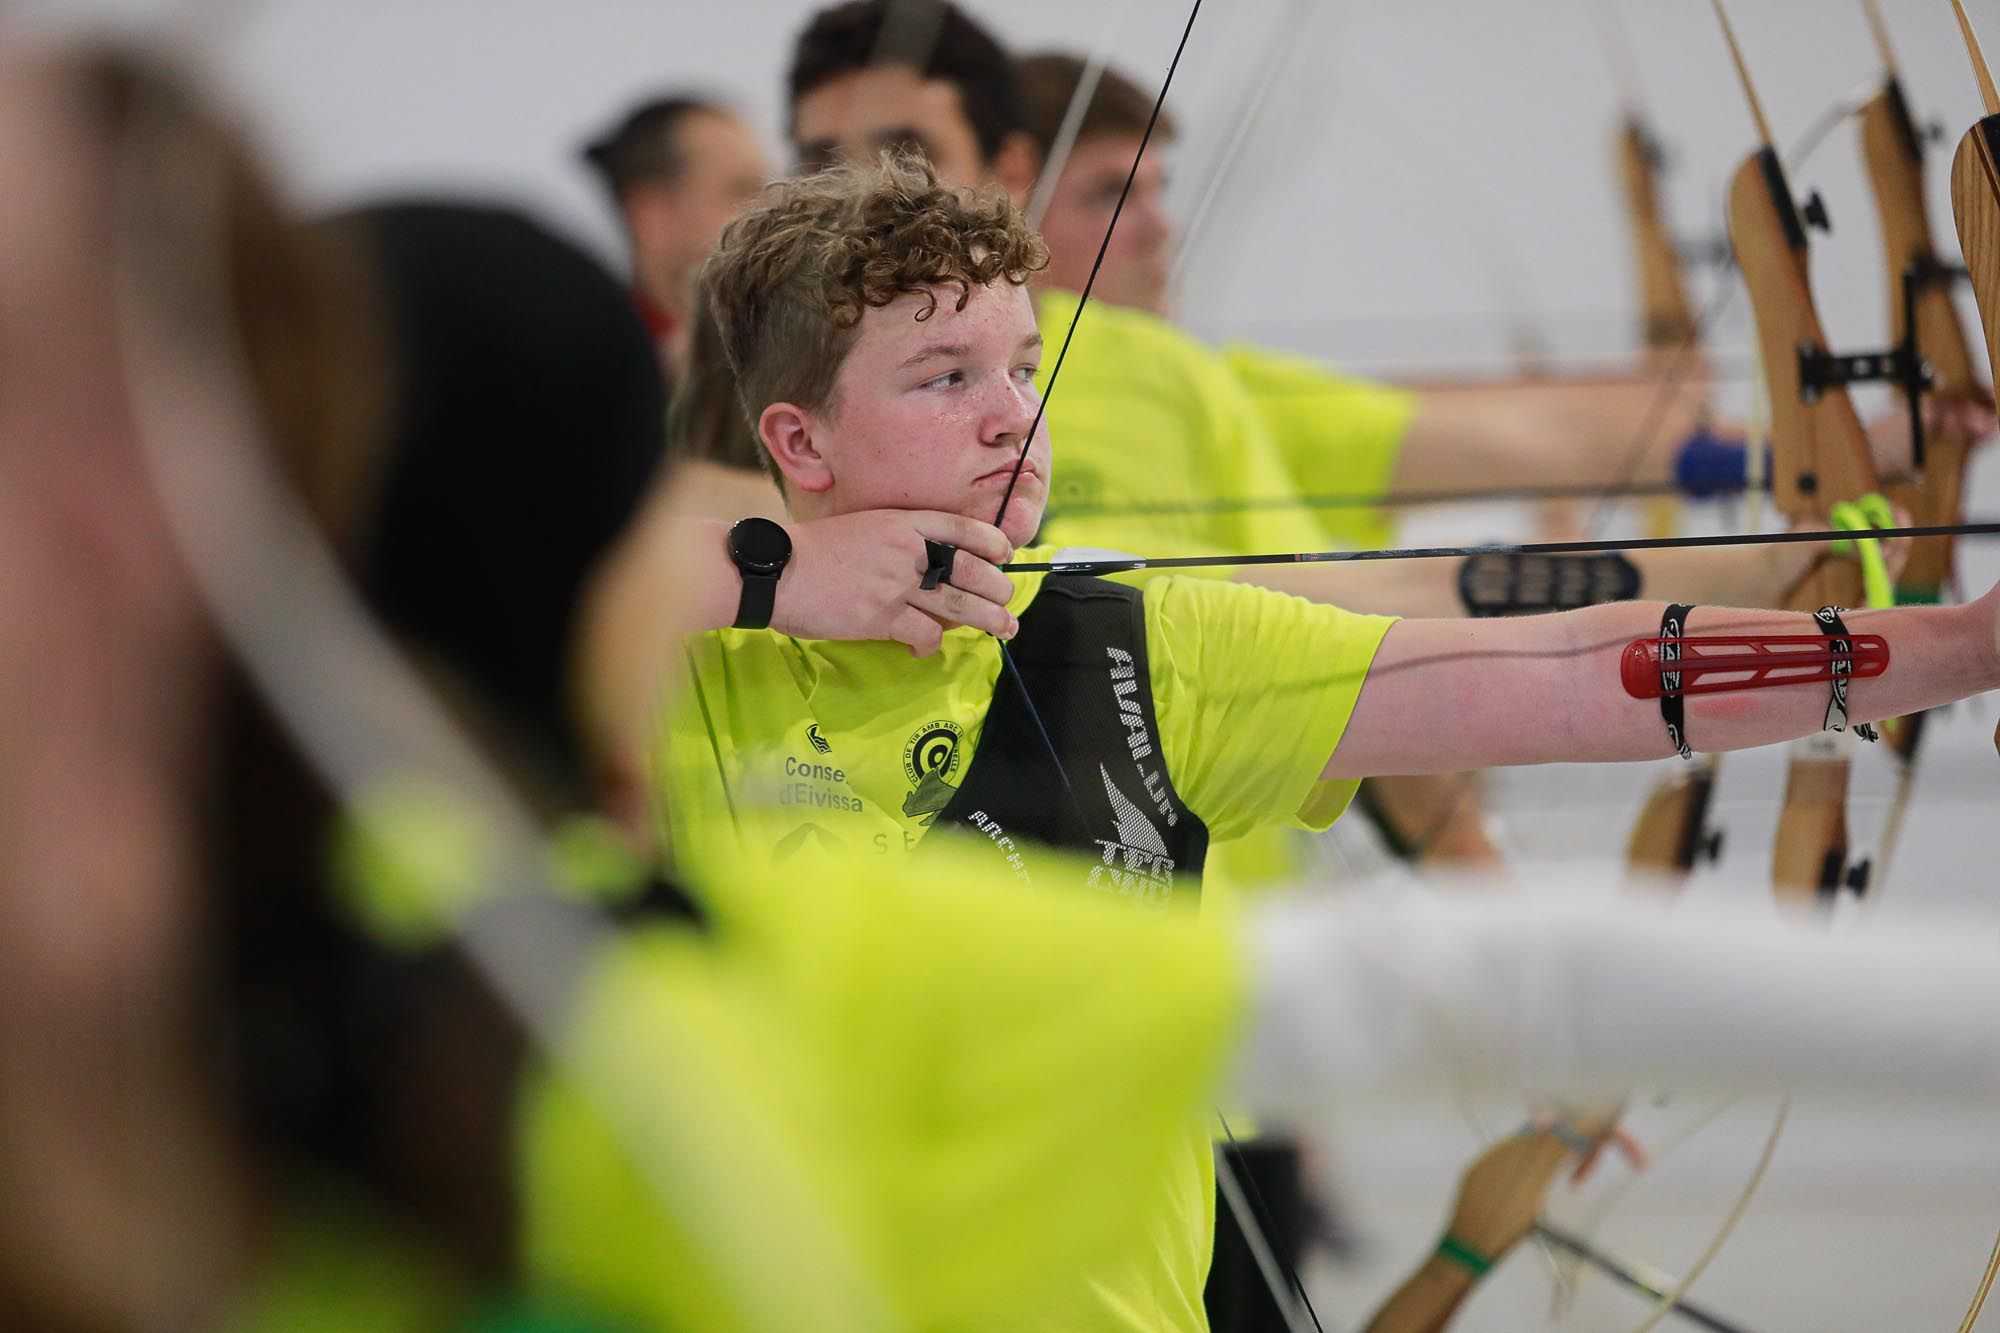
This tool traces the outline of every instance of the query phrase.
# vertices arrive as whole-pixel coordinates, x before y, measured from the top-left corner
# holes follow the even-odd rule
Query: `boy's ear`
[[[1017,208],[1025,208],[1031,196],[1041,164],[1040,155],[1033,139],[1025,133],[1017,131],[1006,136],[993,158],[990,173],[995,182],[1001,185]]]
[[[790,483],[805,492],[819,493],[830,489],[834,480],[831,469],[816,447],[813,415],[793,404],[780,402],[768,405],[758,419],[759,439]]]

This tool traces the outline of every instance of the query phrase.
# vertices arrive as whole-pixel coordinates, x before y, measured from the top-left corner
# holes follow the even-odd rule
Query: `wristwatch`
[[[737,521],[728,531],[727,552],[741,577],[742,588],[734,628],[763,629],[771,625],[778,581],[792,554],[792,539],[781,525],[767,518],[751,517]]]

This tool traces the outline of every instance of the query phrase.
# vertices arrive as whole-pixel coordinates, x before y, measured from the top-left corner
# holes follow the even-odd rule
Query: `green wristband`
[[[1484,1276],[1493,1266],[1493,1262],[1449,1233],[1440,1239],[1436,1251],[1437,1255],[1463,1268],[1476,1277]]]

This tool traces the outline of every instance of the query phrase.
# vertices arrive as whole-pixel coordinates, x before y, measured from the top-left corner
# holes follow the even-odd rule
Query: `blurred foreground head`
[[[212,154],[245,289],[271,278],[250,326],[303,328],[312,321],[286,298],[290,234],[233,134],[178,77],[143,59],[100,52],[60,57],[0,52],[0,317],[0,711],[0,1029],[0,1324],[17,1329],[200,1327],[225,1313],[238,1282],[252,1187],[221,1104],[207,1022],[217,958],[201,896],[208,868],[200,797],[217,774],[217,660],[136,441],[122,355],[131,337],[168,337],[176,319],[162,305],[120,290],[135,234],[119,222],[175,164],[136,170],[129,154],[139,122]],[[337,508],[336,489],[294,467],[292,478]],[[277,338],[262,369],[277,383],[289,345]],[[330,427],[340,416],[300,401],[301,419]],[[314,451],[302,433],[288,464]]]
[[[518,1035],[452,959],[396,960],[342,918],[324,892],[322,849],[332,806],[216,644],[136,432],[128,352],[151,345],[195,349],[178,364],[238,368],[263,450],[384,614],[435,668],[495,753],[562,788],[571,760],[562,676],[573,605],[588,572],[637,506],[658,455],[664,408],[653,351],[618,284],[527,220],[486,210],[381,210],[355,235],[298,226],[235,129],[185,78],[134,53],[0,54],[0,467],[0,932],[0,1325],[10,1329],[147,1329],[261,1321],[271,1299],[355,1296],[285,1280],[300,1217],[372,1240],[412,1305],[509,1265],[508,1140]],[[215,275],[214,303],[187,302],[187,272]],[[145,226],[194,212],[206,231]]]

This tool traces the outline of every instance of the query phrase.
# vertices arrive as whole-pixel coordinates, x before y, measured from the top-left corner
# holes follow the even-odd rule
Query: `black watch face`
[[[782,526],[768,519],[751,518],[739,521],[729,529],[729,553],[740,568],[759,573],[776,573],[782,569],[792,550],[790,538]]]

